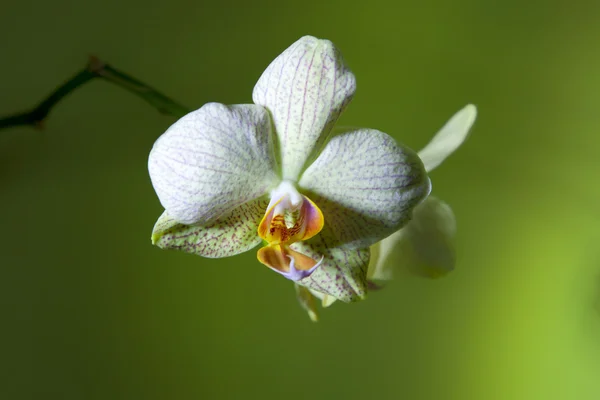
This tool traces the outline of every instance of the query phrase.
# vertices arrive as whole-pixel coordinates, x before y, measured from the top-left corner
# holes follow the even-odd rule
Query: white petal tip
[[[332,305],[336,300],[336,298],[332,296],[328,295],[325,295],[322,300],[322,307],[326,308]]]
[[[463,142],[466,138],[470,130],[476,119],[477,115],[477,110],[476,106],[472,104],[468,104],[460,110],[454,114],[440,131],[447,130],[451,132],[455,132],[456,137],[463,136]]]
[[[476,106],[472,104],[468,104],[452,116],[448,122],[443,126],[426,147],[419,152],[419,156],[425,165],[427,172],[430,172],[438,166],[464,142],[468,136],[469,132],[477,117],[477,110]]]
[[[456,119],[460,121],[462,126],[464,126],[468,130],[471,128],[476,119],[477,115],[477,107],[473,104],[468,104],[456,114],[453,119],[457,118]]]

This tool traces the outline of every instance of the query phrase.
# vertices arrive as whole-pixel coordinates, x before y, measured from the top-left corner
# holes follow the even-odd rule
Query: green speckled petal
[[[304,172],[299,183],[301,191],[314,201],[323,213],[325,221],[340,242],[352,248],[365,248],[395,232],[410,220],[413,208],[423,200],[430,192],[430,182],[423,165],[415,152],[408,148],[400,145],[391,137],[380,131],[369,129],[354,129],[333,137],[313,164]]]
[[[156,223],[152,235],[152,243],[161,248],[179,250],[210,258],[218,258],[232,256],[249,250],[257,246],[262,241],[257,234],[257,228],[268,204],[268,199],[260,198],[242,205],[232,211],[228,214],[205,226],[180,224],[169,216],[166,211],[161,216]]]
[[[354,94],[356,85],[354,76],[344,62],[340,53],[330,41],[309,36],[305,36],[294,43],[273,61],[258,80],[253,92],[253,102],[267,108],[271,113],[279,141],[283,175],[284,179],[296,181],[311,154],[321,148],[336,121]]]
[[[307,288],[327,295],[344,302],[354,302],[365,298],[367,291],[366,277],[370,253],[369,248],[357,249],[344,245],[334,236],[326,225],[321,233],[307,241],[292,244],[291,248],[317,260],[323,259],[320,266],[308,277],[298,281],[297,283]]]

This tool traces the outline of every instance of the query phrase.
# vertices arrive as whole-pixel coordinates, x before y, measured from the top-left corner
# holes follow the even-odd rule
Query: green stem
[[[86,67],[52,92],[49,96],[30,111],[14,114],[0,119],[0,129],[24,125],[28,125],[36,127],[42,127],[44,121],[54,106],[63,98],[79,87],[95,78],[101,78],[112,83],[137,95],[164,114],[176,117],[180,117],[191,111],[136,79],[102,62],[95,57],[91,57]]]

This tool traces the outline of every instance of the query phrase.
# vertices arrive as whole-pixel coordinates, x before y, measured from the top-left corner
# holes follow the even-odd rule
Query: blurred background
[[[599,197],[600,3],[553,1],[301,1],[87,1],[63,0],[26,2],[7,0],[0,14],[0,116],[30,108],[84,65],[92,53],[193,109],[211,101],[233,104],[251,102],[252,88],[265,67],[282,51],[305,33],[333,40],[358,78],[358,93],[339,123],[381,129],[415,149],[421,148],[454,112],[469,102],[478,105],[479,117],[467,143],[432,174],[435,195],[452,205],[458,221],[457,270],[441,280],[428,280],[404,274],[361,304],[337,304],[321,312],[321,321],[314,325],[296,303],[292,285],[256,262],[254,252],[216,261],[151,247],[150,232],[162,210],[149,181],[146,164],[151,144],[173,122],[136,97],[104,81],[93,81],[56,106],[42,131],[26,127],[0,131],[0,267],[1,338],[0,395],[1,399],[503,399],[600,399],[600,313],[594,308],[600,299]]]

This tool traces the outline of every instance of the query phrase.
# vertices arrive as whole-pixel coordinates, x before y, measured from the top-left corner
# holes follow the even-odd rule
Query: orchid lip
[[[274,271],[280,274],[286,278],[293,281],[298,281],[307,277],[311,275],[321,264],[324,259],[323,255],[320,260],[313,267],[308,270],[300,270],[295,268],[295,259],[290,255],[286,255],[290,260],[289,271],[287,272],[280,271],[273,268]]]
[[[281,275],[292,281],[298,281],[311,275],[317,268],[323,264],[324,256],[318,261],[285,245],[268,245],[258,250],[257,257],[260,262]]]
[[[267,242],[267,245],[258,250],[257,259],[262,263],[288,279],[294,281],[298,281],[311,275],[322,263],[324,257],[318,262],[305,254],[290,249],[290,244],[307,240],[318,234],[324,226],[324,217],[318,206],[307,197],[299,193],[292,182],[284,181],[271,193],[271,200],[263,218],[257,229],[258,236]]]

